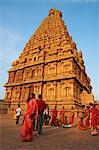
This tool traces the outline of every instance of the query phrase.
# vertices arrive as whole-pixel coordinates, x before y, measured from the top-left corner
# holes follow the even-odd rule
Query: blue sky
[[[83,54],[83,58],[85,63],[86,69],[86,71],[91,80],[91,84],[93,88],[93,93],[95,97],[96,100],[99,100],[99,70],[98,72],[99,64],[99,8],[99,1],[97,0],[0,0],[0,99],[4,97],[5,91],[5,90],[3,86],[7,81],[8,76],[7,72],[11,67],[11,63],[16,59],[17,59],[31,35],[32,35],[43,20],[48,14],[48,13],[51,8],[55,8],[61,11],[62,11],[63,16],[63,20],[64,20],[70,35],[71,35],[74,41],[76,42],[78,50],[82,50]]]

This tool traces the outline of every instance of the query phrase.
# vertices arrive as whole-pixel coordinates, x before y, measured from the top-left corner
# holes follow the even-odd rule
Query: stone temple
[[[12,67],[8,72],[9,74],[8,81],[5,85],[6,90],[5,101],[11,104],[11,108],[16,107],[19,102],[23,108],[30,93],[35,93],[37,98],[37,94],[42,94],[43,100],[48,104],[51,109],[57,104],[59,110],[63,106],[68,110],[70,110],[72,105],[76,109],[80,108],[82,104],[93,101],[92,88],[90,84],[90,79],[86,73],[85,67],[82,54],[82,50],[78,52],[75,42],[72,39],[67,30],[67,28],[62,18],[62,13],[55,9],[51,9],[47,17],[43,21],[33,35],[31,36],[18,59],[12,63]]]

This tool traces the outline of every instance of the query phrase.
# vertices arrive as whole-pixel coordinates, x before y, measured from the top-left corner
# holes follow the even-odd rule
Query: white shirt
[[[21,114],[21,108],[19,106],[16,110],[16,116],[20,116]]]
[[[48,110],[46,108],[43,113],[44,114],[48,115]]]

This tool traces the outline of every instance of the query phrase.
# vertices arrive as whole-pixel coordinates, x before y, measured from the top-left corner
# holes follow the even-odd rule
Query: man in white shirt
[[[21,111],[20,104],[18,104],[18,108],[16,110],[16,124],[19,124],[19,120],[21,113]]]

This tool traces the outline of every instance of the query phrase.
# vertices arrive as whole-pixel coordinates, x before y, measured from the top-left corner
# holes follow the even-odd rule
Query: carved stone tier
[[[34,92],[37,98],[38,94],[42,94],[44,100],[49,104],[51,110],[51,108],[53,108],[57,101],[58,109],[60,109],[64,105],[65,109],[70,110],[71,106],[72,106],[76,109],[80,108],[82,104],[82,100],[80,95],[81,95],[83,90],[85,90],[89,95],[91,92],[92,88],[90,84],[90,80],[85,71],[84,61],[83,60],[82,51],[78,52],[76,45],[76,44],[72,39],[72,38],[69,34],[63,20],[62,19],[62,13],[59,11],[55,9],[51,9],[48,15],[43,21],[34,34],[33,34],[29,40],[26,44],[21,54],[17,60],[12,63],[12,68],[8,71],[9,75],[8,82],[5,84],[6,90],[5,100],[11,103],[11,106],[14,107],[14,104],[19,102],[23,104],[25,104],[27,99],[30,94]]]

